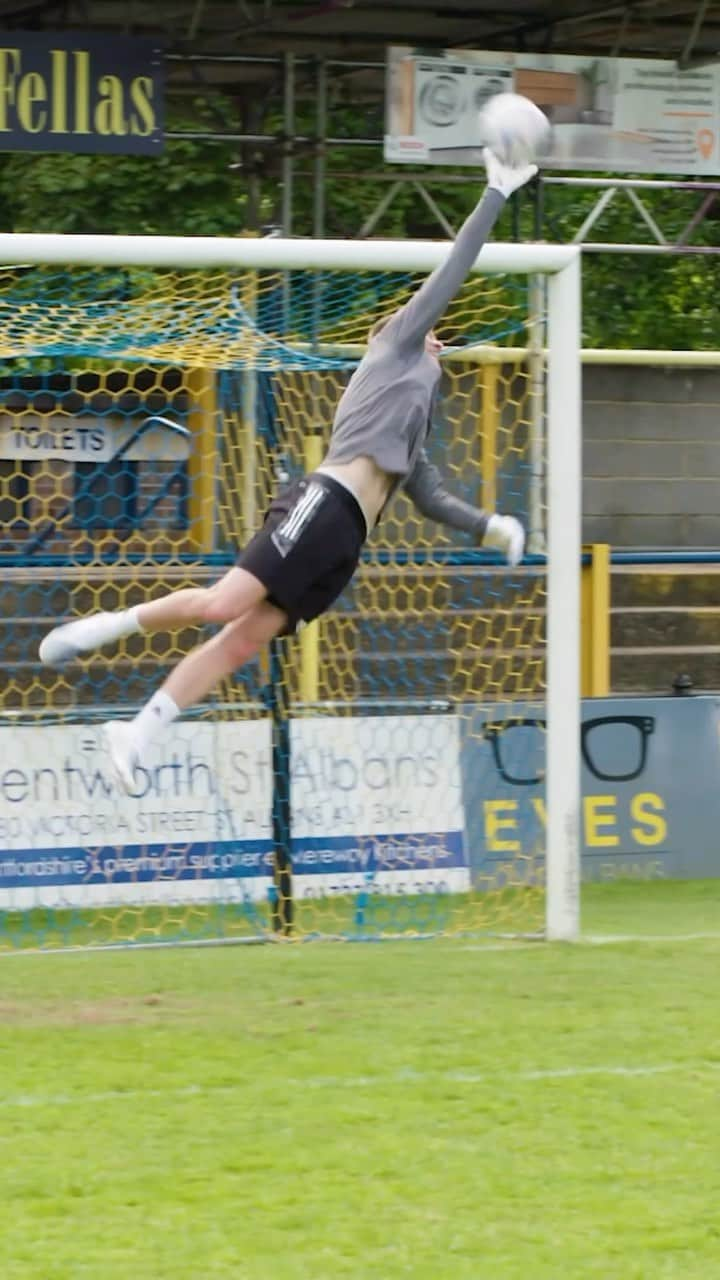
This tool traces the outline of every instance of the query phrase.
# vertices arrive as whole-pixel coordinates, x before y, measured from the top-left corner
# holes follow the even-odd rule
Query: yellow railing
[[[581,690],[584,697],[605,697],[610,690],[610,547],[606,544],[593,544],[584,548],[584,559],[581,588]]]

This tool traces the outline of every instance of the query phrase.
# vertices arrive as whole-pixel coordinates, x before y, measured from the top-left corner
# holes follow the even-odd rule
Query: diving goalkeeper
[[[53,629],[40,644],[40,659],[56,667],[130,634],[172,630],[195,624],[226,624],[216,634],[186,655],[132,721],[108,721],[103,732],[121,786],[133,790],[135,769],[150,744],[185,708],[205,697],[217,683],[250,660],[277,635],[290,633],[327,610],[354,576],[364,542],[397,489],[401,487],[424,516],[475,536],[482,545],[499,549],[515,565],[524,553],[524,528],[514,516],[487,513],[448,493],[437,468],[428,461],[424,448],[441,371],[438,355],[442,347],[432,329],[467,277],[510,194],[534,175],[537,167],[509,168],[486,150],[487,190],[459,233],[448,256],[401,309],[371,329],[367,351],[338,403],[327,455],[318,470],[293,483],[270,503],[262,527],[239,554],[235,565],[212,587],[180,589],[127,610],[94,614]]]

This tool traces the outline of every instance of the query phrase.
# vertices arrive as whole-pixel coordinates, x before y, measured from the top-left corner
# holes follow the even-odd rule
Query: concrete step
[[[613,692],[655,693],[671,692],[676,675],[688,673],[697,689],[710,690],[720,687],[720,565],[679,564],[675,566],[614,566],[611,578],[611,685]]]
[[[486,566],[481,571],[460,567],[412,567],[402,568],[363,566],[339,609],[343,611],[378,609],[404,616],[410,611],[444,617],[448,611],[465,609],[486,612],[498,609],[542,609],[544,602],[544,576],[530,568],[511,574],[497,566]],[[169,564],[159,568],[139,566],[78,568],[4,569],[0,586],[0,608],[5,618],[39,616],[62,620],[99,610],[109,610],[134,606],[165,591],[193,585],[206,585],[219,577],[223,569]]]
[[[611,594],[613,607],[665,606],[688,607],[720,605],[720,566],[683,564],[674,567],[660,566],[654,569],[647,566],[613,566],[611,577]]]
[[[361,653],[400,654],[415,652],[459,650],[476,653],[501,646],[507,649],[537,647],[545,642],[545,615],[534,609],[497,609],[492,612],[485,610],[456,609],[435,613],[409,609],[405,612],[395,611],[385,617],[348,613],[343,615],[344,643]],[[330,630],[328,626],[324,633],[329,636]]]
[[[96,707],[114,707],[113,714],[124,708],[124,715],[144,702],[159,687],[177,660],[177,654],[171,662],[148,661],[132,662],[124,658],[104,663],[75,664],[63,671],[54,671],[38,662],[0,663],[0,678],[3,690],[0,723],[4,713],[27,710]],[[245,668],[243,678],[229,683],[228,687],[233,698],[242,694],[242,699],[258,700],[265,678],[260,672],[256,662]]]
[[[533,572],[510,575],[492,567],[479,573],[461,568],[397,569],[365,567],[338,609],[321,627],[321,665],[332,688],[337,681],[353,696],[445,697],[537,692],[543,680],[545,623],[540,583]],[[167,588],[216,579],[218,570],[167,565],[160,581],[153,570],[124,569],[110,580],[105,569],[93,571],[93,582],[87,583],[87,570],[60,570],[55,578],[9,570],[0,591],[5,623],[0,651],[6,706],[39,705],[50,696],[80,703],[141,701],[203,633],[193,628],[171,636],[133,637],[91,663],[57,676],[37,663],[38,641],[55,622],[99,608],[127,607]],[[683,565],[672,569],[622,568],[612,573],[612,689],[616,692],[670,692],[675,676],[687,670],[697,688],[720,688],[720,567]]]
[[[436,700],[480,698],[490,700],[542,695],[544,680],[544,664],[542,651],[535,655],[515,651],[495,650],[480,654],[476,650],[454,653],[448,649],[402,655],[357,654],[353,672],[353,692],[355,697],[395,699],[399,698]]]
[[[157,663],[132,664],[119,661],[111,667],[92,664],[86,667],[74,666],[66,671],[56,672],[35,661],[0,663],[0,676],[3,685],[2,712],[44,708],[69,708],[100,704],[119,704],[129,706],[144,701],[162,680],[167,671]]]
[[[671,694],[674,679],[681,674],[689,675],[695,692],[720,690],[720,652],[717,648],[686,650],[681,649],[669,650],[650,648],[614,651],[611,658],[611,685],[613,693],[636,693]]]
[[[196,628],[186,628],[181,631],[172,633],[159,632],[149,636],[135,635],[126,638],[117,645],[109,646],[101,651],[105,664],[112,664],[127,657],[137,660],[176,661],[191,647],[199,643],[205,633]],[[6,619],[1,632],[0,651],[0,667],[11,665],[34,664],[37,660],[40,642],[54,624],[55,619],[37,618]]]
[[[46,570],[47,577],[25,576],[6,570],[0,588],[0,608],[5,619],[39,616],[57,622],[97,611],[131,607],[154,597],[163,592],[185,586],[202,585],[217,578],[218,570],[199,572],[182,568],[157,574],[117,576],[98,575],[88,582],[57,572]]]
[[[620,648],[657,646],[667,648],[703,645],[708,646],[720,646],[720,604],[714,606],[680,607],[675,605],[667,606],[613,607],[611,614],[611,642],[613,649]]]

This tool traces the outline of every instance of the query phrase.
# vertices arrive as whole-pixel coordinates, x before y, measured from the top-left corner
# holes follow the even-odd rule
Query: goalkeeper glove
[[[483,546],[499,549],[504,553],[507,563],[513,566],[518,564],[523,556],[525,545],[525,531],[519,520],[512,516],[507,515],[491,514],[487,521],[482,542]]]
[[[488,187],[497,190],[506,198],[537,174],[539,167],[535,164],[529,164],[517,167],[512,167],[503,163],[490,148],[484,148],[483,153],[483,158],[487,174]]]

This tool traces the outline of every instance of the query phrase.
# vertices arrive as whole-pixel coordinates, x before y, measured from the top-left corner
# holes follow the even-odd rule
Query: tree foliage
[[[720,222],[711,215],[692,230],[690,245],[718,249],[717,256],[683,251],[679,253],[587,251],[583,259],[583,342],[588,347],[680,349],[720,349],[720,310],[716,302],[720,288]],[[540,226],[532,192],[523,193],[505,210],[494,235],[500,240],[530,240],[538,238],[556,243],[570,243],[597,202],[599,190],[546,186]],[[343,235],[376,206],[388,185],[333,180],[331,168],[328,184],[328,233]],[[403,186],[372,234],[425,237],[442,235],[439,225],[412,185]],[[653,236],[626,194],[620,190],[588,235],[596,243],[655,245]],[[673,189],[642,191],[643,201],[669,242],[681,235],[701,201],[701,195]],[[480,185],[434,186],[428,188],[451,223],[458,228],[476,201]],[[715,213],[720,218],[720,199]]]
[[[247,191],[230,166],[236,155],[232,145],[184,139],[168,141],[158,156],[17,152],[0,155],[0,216],[6,230],[87,234],[113,233],[226,235],[239,233],[245,227]],[[179,130],[190,125],[186,117],[178,116],[167,127]],[[197,116],[192,117],[192,127],[197,130]],[[218,128],[216,119],[207,127]]]
[[[7,230],[79,233],[118,233],[235,235],[278,216],[281,146],[265,152],[259,200],[256,185],[251,199],[249,168],[237,168],[239,150],[235,144],[170,139],[159,157],[138,156],[11,153],[0,155],[0,217]],[[720,314],[716,302],[720,280],[720,256],[587,253],[584,259],[584,341],[587,346],[707,349],[720,348]],[[400,173],[406,178],[410,171],[384,165],[379,150],[349,145],[328,152],[325,191],[326,235],[354,238]],[[436,237],[444,232],[413,183],[404,181],[371,233],[388,237]],[[545,188],[541,238],[559,243],[571,240],[597,200],[598,191],[552,186]],[[589,234],[597,241],[652,243],[652,237],[625,193],[619,193]],[[680,235],[701,198],[668,189],[641,193],[646,204],[668,237]],[[294,234],[313,234],[313,150],[298,156],[293,203]],[[483,183],[479,173],[477,183],[435,183],[427,188],[455,228],[471,210]],[[500,239],[533,239],[537,233],[537,214],[531,196],[525,192],[516,205],[505,210],[496,234]],[[377,112],[342,111],[339,126],[350,139],[378,134]],[[692,232],[692,244],[717,246],[719,222],[710,216]],[[212,128],[238,126],[231,105],[221,100],[211,103]],[[304,119],[301,112],[297,128],[312,135],[312,112]],[[269,131],[280,130],[280,122],[268,114],[264,127]],[[176,114],[171,127],[181,130],[186,120]],[[201,101],[192,116],[197,129],[197,111],[209,110]]]

